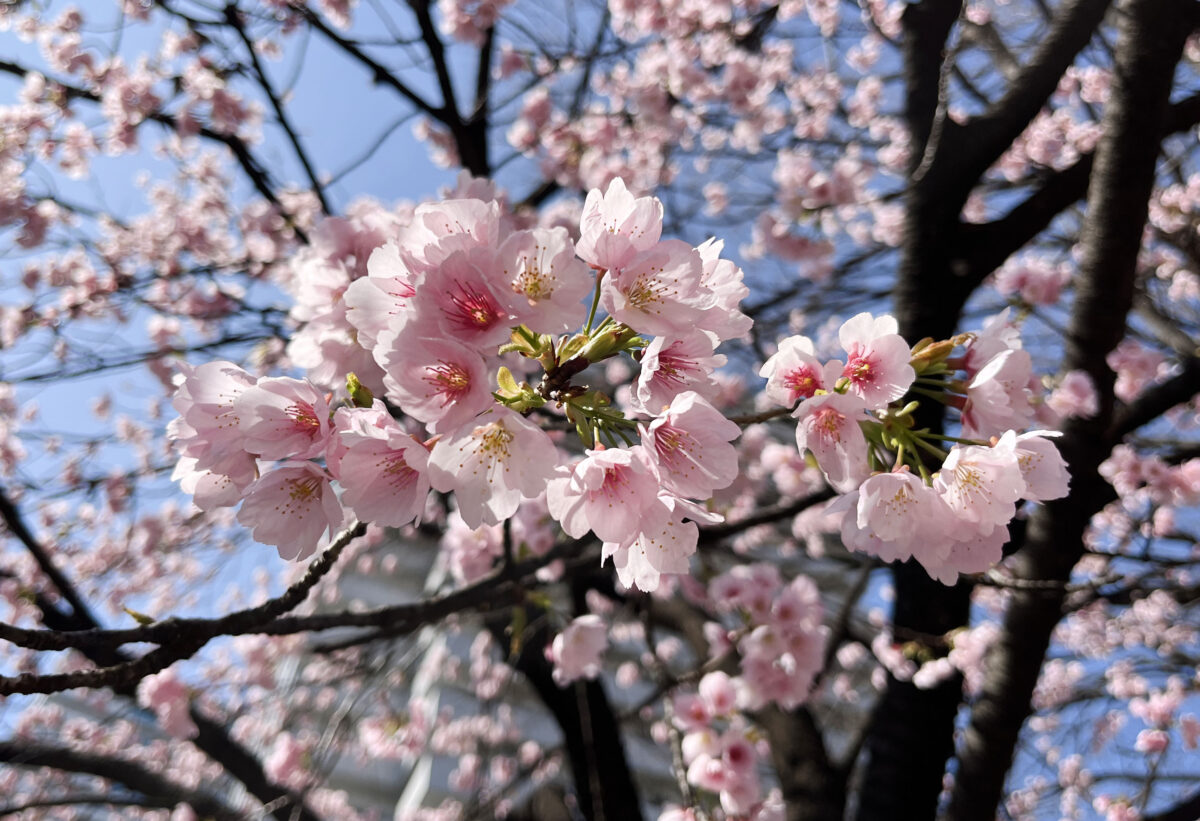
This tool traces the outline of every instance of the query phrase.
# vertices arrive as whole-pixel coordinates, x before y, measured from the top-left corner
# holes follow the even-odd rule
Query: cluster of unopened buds
[[[634,198],[617,179],[604,192],[592,191],[585,202],[577,241],[563,227],[506,230],[499,203],[466,198],[419,206],[407,227],[370,254],[365,273],[338,294],[348,344],[358,345],[373,374],[365,385],[351,373],[339,399],[310,382],[286,377],[257,378],[227,361],[182,368],[170,432],[182,456],[175,474],[201,509],[242,504],[238,520],[286,558],[306,558],[350,517],[399,528],[423,517],[430,489],[453,494],[458,513],[469,528],[502,523],[527,500],[542,499],[552,518],[573,539],[594,533],[626,586],[655,590],[662,574],[685,573],[698,539],[698,525],[722,520],[704,504],[738,476],[737,425],[710,403],[721,390],[713,373],[725,363],[716,346],[746,334],[752,322],[737,307],[747,292],[738,266],[720,258],[716,240],[697,247],[662,237],[662,205],[652,197]],[[847,361],[820,362],[804,337],[787,338],[763,368],[769,398],[796,410],[798,446],[810,450],[849,510],[843,532],[848,545],[894,560],[914,556],[943,581],[994,562],[1018,498],[1045,499],[1065,491],[1065,474],[1054,446],[1040,435],[997,431],[995,441],[941,451],[944,438],[913,429],[911,394],[930,394],[950,403],[960,387],[964,436],[990,436],[1000,422],[1028,422],[1028,355],[1001,331],[908,348],[891,319],[859,314],[840,330]],[[624,354],[641,368],[623,406],[588,384],[588,368]],[[583,454],[566,450],[563,435],[573,427],[583,441]],[[967,353],[957,365],[949,354],[965,341]],[[968,372],[965,384],[949,380],[959,365]]]

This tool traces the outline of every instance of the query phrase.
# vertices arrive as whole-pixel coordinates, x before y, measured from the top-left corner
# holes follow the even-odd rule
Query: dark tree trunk
[[[1104,135],[1097,148],[1081,242],[1083,255],[1077,279],[1063,370],[1083,369],[1094,379],[1100,399],[1100,412],[1088,420],[1073,419],[1066,425],[1060,445],[1072,473],[1071,496],[1039,507],[1029,522],[1024,546],[1014,555],[1014,571],[1019,578],[1065,582],[1083,550],[1082,536],[1091,516],[1115,495],[1096,470],[1112,448],[1113,375],[1104,360],[1125,334],[1126,316],[1132,305],[1136,266],[1176,64],[1197,9],[1194,0],[1131,0],[1122,5],[1112,93],[1104,114]],[[1031,697],[1053,629],[1061,617],[1062,592],[1015,590],[1002,633],[987,659],[987,678],[965,736],[948,816],[949,821],[971,821],[995,816],[1020,730],[1030,711]]]

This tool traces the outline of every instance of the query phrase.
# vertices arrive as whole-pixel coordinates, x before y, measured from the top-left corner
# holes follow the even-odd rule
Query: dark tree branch
[[[830,761],[821,732],[810,710],[804,706],[788,711],[772,706],[756,713],[755,721],[766,730],[769,741],[772,760],[779,778],[781,791],[785,803],[787,821],[833,821],[844,817],[845,809],[847,770],[840,769]]]
[[[47,577],[57,592],[71,607],[76,618],[83,622],[98,624],[96,619],[73,585],[54,562],[45,546],[32,534],[19,511],[4,489],[0,487],[0,516],[11,534],[19,540],[31,554],[42,573]],[[7,627],[1,623],[0,627]]]
[[[1094,160],[1094,151],[1083,155],[1067,168],[1047,174],[1038,187],[1004,216],[983,225],[963,225],[965,256],[971,282],[979,284],[1008,258],[1046,229],[1054,218],[1086,195]],[[1171,105],[1164,134],[1168,135],[1188,130],[1200,121],[1200,94],[1193,94]]]
[[[188,711],[199,732],[193,743],[213,760],[217,762],[252,795],[264,805],[274,807],[270,814],[278,821],[322,821],[305,803],[301,797],[287,788],[272,783],[267,777],[258,759],[228,735],[224,727],[210,718],[193,704]],[[87,607],[64,612],[43,592],[37,592],[34,602],[42,614],[42,622],[51,630],[65,633],[101,629]],[[113,667],[131,662],[131,657],[112,646],[95,646],[81,650],[90,660],[101,667]],[[13,520],[20,523],[20,528],[31,540],[30,550],[35,549],[45,556],[50,567],[55,568],[47,548],[34,539],[19,516]],[[68,603],[73,597],[81,600],[74,588],[62,575],[57,574],[65,588],[60,588],[59,593]],[[133,697],[133,688],[124,688],[117,691],[122,696]]]
[[[296,1],[290,8],[347,55],[370,71],[373,82],[378,85],[387,85],[421,112],[445,124],[445,112],[435,107],[408,87],[388,68],[377,61],[355,44],[328,26],[323,19],[304,4]]]
[[[969,290],[954,263],[961,208],[966,196],[962,179],[946,177],[942,170],[953,164],[952,141],[945,131],[934,141],[934,122],[944,117],[945,45],[962,3],[942,1],[908,4],[903,16],[906,93],[905,118],[914,142],[905,197],[905,226],[894,296],[899,330],[911,344],[924,337],[948,338],[955,330]],[[934,818],[947,761],[953,751],[954,724],[961,699],[961,680],[955,675],[927,690],[889,675],[887,688],[877,705],[864,742],[868,756],[863,781],[870,786],[861,792],[857,821],[886,821]],[[931,579],[922,567],[911,561],[892,569],[896,594],[892,621],[898,634],[910,631],[920,634],[942,635],[967,622],[970,584],[963,582],[950,589]],[[943,422],[941,406],[922,400],[916,425],[940,433]]]
[[[561,728],[577,796],[579,811],[587,821],[638,821],[642,818],[638,792],[631,775],[622,742],[619,722],[600,680],[578,681],[560,688],[553,678],[553,668],[543,652],[554,636],[546,619],[539,619],[523,605],[523,619],[510,619],[500,616],[487,619],[488,628],[502,648],[519,642],[519,648],[508,662],[524,676]],[[510,636],[507,631],[514,622],[532,624],[521,636]]]
[[[1145,816],[1143,821],[1194,821],[1200,817],[1200,792],[1196,792],[1173,807],[1156,814]]]
[[[986,112],[973,118],[958,131],[955,141],[958,151],[946,156],[946,161],[972,185],[1005,151],[1037,115],[1056,88],[1066,69],[1071,66],[1079,52],[1088,44],[1110,5],[1111,0],[1067,0],[1060,7],[1035,52],[1011,81],[1005,94]]]
[[[258,82],[276,114],[279,123],[293,149],[309,180],[311,189],[318,199],[323,213],[327,215],[332,214],[324,189],[318,178],[307,153],[300,142],[298,135],[289,118],[278,95],[275,91],[260,61],[252,41],[248,35],[243,24],[240,11],[235,3],[228,3],[224,9],[225,19],[241,40],[248,54]]]
[[[1065,370],[1082,369],[1091,376],[1099,396],[1099,411],[1094,418],[1068,420],[1060,446],[1072,472],[1071,495],[1041,506],[1029,520],[1024,546],[1012,557],[1014,578],[1066,581],[1083,550],[1082,536],[1091,517],[1114,493],[1097,471],[1108,452],[1107,431],[1114,417],[1113,375],[1105,360],[1123,336],[1133,300],[1136,264],[1165,123],[1168,99],[1187,29],[1178,23],[1195,5],[1194,0],[1130,0],[1122,10],[1112,89],[1088,195],[1088,210],[1081,237],[1083,252],[1063,365]],[[966,821],[995,815],[1019,733],[1030,710],[1030,701],[1053,629],[1061,617],[1063,595],[1050,588],[1034,591],[1014,589],[1000,637],[988,655],[984,687],[972,713],[959,755],[959,764],[947,821]]]
[[[216,619],[190,619],[176,618],[124,630],[107,630],[96,628],[74,632],[27,631],[0,623],[0,638],[35,650],[62,650],[74,648],[111,647],[134,642],[146,642],[168,645],[199,640],[203,642],[218,635],[234,635],[267,623],[292,610],[304,600],[314,585],[327,573],[350,542],[365,533],[366,524],[356,523],[341,534],[307,569],[303,577],[279,596],[258,606],[238,611]],[[5,500],[0,495],[0,511]]]
[[[170,808],[186,803],[192,807],[200,816],[225,821],[242,821],[244,815],[231,809],[216,797],[200,791],[187,789],[154,772],[147,770],[139,763],[112,757],[87,754],[70,749],[48,746],[32,740],[23,739],[18,741],[0,742],[0,762],[23,767],[47,767],[63,771],[93,775],[117,782],[144,797],[143,805]]]
[[[1104,439],[1111,446],[1118,443],[1128,434],[1153,421],[1172,408],[1193,398],[1200,390],[1200,357],[1189,357],[1182,362],[1182,371],[1164,382],[1148,388],[1137,398],[1117,411]]]
[[[218,132],[205,125],[198,129],[198,134],[208,140],[224,144],[232,153],[245,174],[257,191],[275,207],[287,222],[298,239],[305,243],[309,242],[307,236],[283,206],[277,195],[269,174],[253,154],[244,140],[236,134]],[[48,80],[61,88],[67,99],[79,99],[94,103],[100,103],[100,96],[94,92],[68,84],[56,79]],[[150,113],[146,118],[175,131],[179,130],[179,124],[175,116],[159,111]],[[29,72],[24,67],[6,60],[0,60],[0,71],[23,78]]]

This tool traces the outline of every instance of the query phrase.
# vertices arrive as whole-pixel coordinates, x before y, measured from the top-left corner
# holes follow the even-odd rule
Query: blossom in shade
[[[834,503],[840,507],[849,507],[841,529],[847,547],[877,556],[886,561],[904,561],[918,553],[932,563],[948,552],[955,525],[952,513],[935,491],[920,478],[906,469],[872,475],[860,485],[857,494]]]
[[[372,251],[367,263],[368,276],[354,281],[348,287],[344,295],[347,322],[355,329],[360,345],[368,350],[375,350],[378,345],[386,344],[388,335],[398,332],[406,320],[415,291],[414,278],[403,263],[398,246],[392,241]]]
[[[705,329],[715,333],[720,340],[740,338],[748,333],[754,321],[740,310],[741,301],[749,294],[749,288],[743,283],[743,270],[729,260],[719,258],[724,242],[714,239],[710,239],[695,248],[703,263],[701,282],[702,287],[712,292],[716,303],[706,311],[702,324]]]
[[[963,435],[968,438],[987,438],[1010,429],[1024,428],[1032,421],[1034,413],[1029,386],[1032,375],[1032,359],[1025,350],[1006,349],[985,363],[968,383],[966,403],[962,410]]]
[[[634,537],[623,543],[605,542],[602,548],[602,558],[606,560],[611,557],[620,582],[627,588],[651,592],[657,590],[663,574],[687,574],[689,567],[689,559],[696,549],[699,533],[694,521],[684,521],[663,506],[651,516],[650,521],[659,521],[658,526],[647,525]]]
[[[224,466],[227,472],[199,469],[197,457],[181,456],[176,464],[171,477],[175,481],[179,481],[181,489],[186,493],[192,494],[194,503],[199,510],[208,511],[218,508],[235,506],[243,497],[245,490],[257,477],[257,461],[252,455],[242,452],[237,462],[227,461]]]
[[[608,626],[599,615],[587,614],[576,618],[560,633],[556,636],[546,651],[547,658],[553,665],[553,679],[561,686],[581,678],[592,679],[600,674],[602,662],[602,656],[608,645]]]
[[[190,716],[191,693],[184,683],[179,680],[174,671],[168,669],[143,677],[137,687],[137,700],[139,705],[153,711],[160,724],[169,735],[179,739],[194,738],[198,733],[198,729]]]
[[[806,448],[812,452],[831,486],[842,492],[853,490],[871,473],[867,458],[867,442],[858,421],[865,419],[865,405],[863,399],[854,394],[827,393],[803,401],[794,414],[798,421],[796,433],[798,447],[802,453]]]
[[[395,337],[383,360],[386,370],[384,381],[388,396],[412,417],[428,424],[432,432],[439,433],[458,428],[494,404],[483,357],[475,350],[453,339],[420,338],[409,329]]]
[[[868,313],[860,313],[845,322],[839,330],[838,339],[848,356],[842,374],[848,381],[848,391],[860,396],[870,409],[877,409],[902,397],[915,379],[915,372],[910,364],[911,352],[909,346],[897,332],[898,326],[895,318],[890,316],[874,317]]]
[[[1048,437],[1060,436],[1058,432],[1036,430],[1017,435],[1010,430],[1001,440],[1012,438],[1017,459],[1026,487],[1022,495],[1025,499],[1040,501],[1062,498],[1068,494],[1070,477],[1064,460],[1056,445]]]
[[[460,515],[469,527],[475,528],[483,524],[497,524],[513,514],[523,498],[535,498],[546,488],[546,483],[554,476],[557,463],[557,450],[545,432],[518,414],[506,408],[496,406],[439,440],[430,455],[429,472],[432,486],[439,491],[455,493]]]
[[[947,585],[955,584],[960,574],[982,573],[1001,561],[1003,557],[1003,546],[1010,539],[1007,527],[1002,526],[993,528],[989,533],[970,531],[964,534],[966,538],[956,538],[948,552],[935,558],[929,557],[918,551],[915,556],[931,577]]]
[[[235,400],[234,407],[246,450],[268,460],[293,458],[306,459],[321,455],[331,432],[329,405],[325,395],[308,382],[285,377],[260,380],[254,387],[248,388]]]
[[[1046,399],[1046,405],[1063,418],[1079,417],[1088,418],[1095,416],[1099,409],[1098,395],[1091,377],[1084,370],[1072,370],[1063,375],[1062,379]]]
[[[342,408],[336,413],[335,422],[340,442],[345,448],[338,461],[338,478],[344,490],[342,501],[360,520],[396,527],[406,525],[418,519],[423,511],[429,488],[427,472],[428,453],[423,444],[403,431],[377,400],[372,409]]]
[[[580,237],[575,249],[580,258],[598,269],[610,269],[623,267],[639,253],[653,247],[659,240],[662,231],[663,209],[660,200],[650,197],[634,198],[620,178],[613,178],[604,194],[594,188],[587,196],[581,217]]]
[[[313,555],[323,535],[339,528],[346,518],[326,472],[313,462],[285,462],[250,485],[237,518],[241,524],[251,529],[253,537],[257,542],[277,546],[280,557],[289,560],[301,560]]]
[[[199,459],[201,468],[209,468],[232,452],[239,455],[245,452],[242,441],[244,437],[235,404],[238,397],[256,383],[255,378],[238,366],[226,361],[213,361],[194,368],[184,363],[179,363],[181,377],[171,403],[186,424],[186,429],[178,427],[172,432],[173,439],[198,446],[205,445],[203,456],[196,452],[189,453]]]
[[[738,453],[730,442],[741,434],[741,429],[692,390],[678,395],[659,417],[648,426],[639,425],[643,445],[664,489],[683,497],[705,499],[715,490],[727,487],[737,477]]]

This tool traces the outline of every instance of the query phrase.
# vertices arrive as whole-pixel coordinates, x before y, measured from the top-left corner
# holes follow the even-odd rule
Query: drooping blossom
[[[1022,497],[1034,501],[1044,501],[1066,497],[1069,491],[1069,475],[1066,464],[1059,450],[1050,437],[1057,436],[1057,432],[1036,430],[1021,434],[1006,433],[1002,440],[1012,437],[1014,449],[1025,486]]]
[[[934,478],[934,487],[959,520],[974,526],[980,534],[989,534],[994,527],[1005,527],[1015,514],[1015,504],[1025,490],[1025,486],[1013,441],[1002,439],[996,447],[956,446],[952,448],[941,469]]]
[[[827,393],[804,400],[794,414],[798,421],[796,432],[797,444],[801,452],[811,450],[831,486],[842,492],[853,490],[871,473],[867,458],[867,443],[859,422],[865,419],[866,406],[863,399],[854,394]]]
[[[569,475],[552,479],[547,486],[547,503],[551,514],[571,538],[580,538],[590,530],[604,542],[625,542],[639,532],[648,514],[657,504],[658,482],[645,449],[640,446],[628,449],[618,448],[588,451],[585,457],[574,466]]]
[[[1025,428],[1033,419],[1034,413],[1029,386],[1032,375],[1032,361],[1029,353],[1023,350],[1006,349],[987,361],[968,383],[966,403],[962,410],[963,435],[968,438],[986,439],[1000,434],[1007,430]]]

